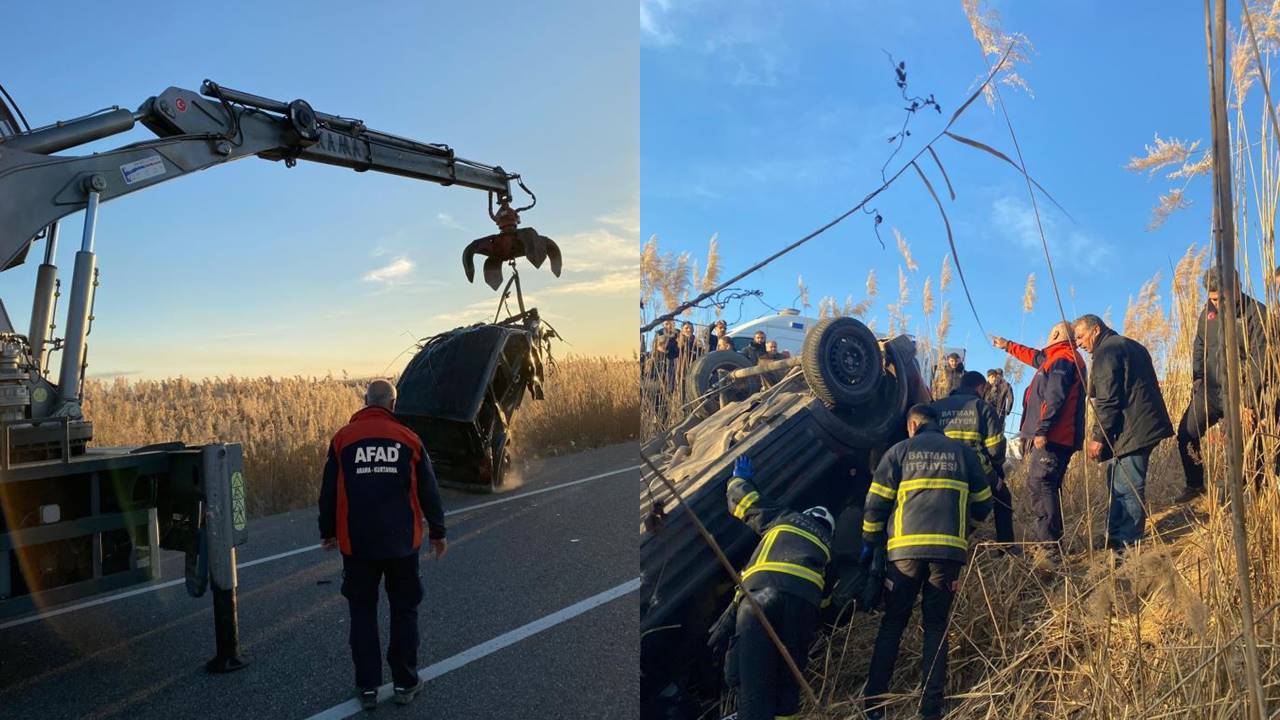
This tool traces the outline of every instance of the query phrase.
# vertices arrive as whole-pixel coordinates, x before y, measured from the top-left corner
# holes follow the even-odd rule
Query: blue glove
[[[735,462],[733,472],[733,477],[739,477],[748,480],[753,479],[753,471],[750,457],[746,455],[740,455]]]
[[[859,560],[859,565],[865,567],[870,565],[873,555],[874,548],[872,544],[868,542],[864,542],[861,549]]]

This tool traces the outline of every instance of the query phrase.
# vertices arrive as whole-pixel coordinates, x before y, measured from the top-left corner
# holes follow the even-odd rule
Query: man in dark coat
[[[960,379],[966,371],[963,361],[958,353],[952,352],[945,357],[944,364],[938,369],[932,390],[933,397],[937,399],[947,397],[953,389],[959,386]]]
[[[1174,434],[1149,352],[1140,343],[1116,333],[1096,315],[1086,313],[1074,322],[1074,332],[1078,347],[1092,355],[1092,365],[1089,373],[1088,394],[1094,408],[1096,420],[1087,448],[1088,457],[1096,461],[1105,461],[1110,503],[1108,522],[1108,546],[1121,553],[1142,538],[1145,524],[1145,486],[1150,453],[1161,440]]]
[[[750,344],[741,351],[741,354],[748,358],[754,364],[758,364],[765,355],[767,351],[766,342],[766,333],[762,331],[756,331]]]
[[[1175,501],[1181,503],[1193,500],[1204,492],[1204,471],[1199,441],[1206,431],[1223,417],[1227,394],[1225,349],[1220,303],[1220,291],[1217,272],[1212,268],[1203,277],[1208,300],[1198,319],[1192,357],[1192,396],[1177,429],[1178,446],[1184,471],[1186,486],[1183,494]],[[1256,424],[1262,391],[1263,363],[1266,348],[1265,327],[1266,307],[1249,296],[1237,291],[1237,336],[1242,373],[1240,383],[1242,408],[1241,417],[1245,430],[1250,430]]]
[[[1047,345],[1042,350],[1022,345],[994,335],[992,344],[1034,368],[1036,372],[1024,394],[1020,438],[1030,446],[1027,486],[1032,514],[1036,521],[1028,539],[1035,541],[1059,543],[1063,535],[1060,490],[1071,456],[1083,447],[1086,372],[1083,358],[1075,351],[1070,328],[1066,323],[1058,323],[1051,330]],[[1061,550],[1055,546],[1051,552],[1055,555]]]
[[[1003,369],[990,369],[987,374],[988,387],[984,398],[994,408],[1000,419],[1000,425],[1003,429],[1005,420],[1011,412],[1013,404],[1013,392],[1011,386],[1004,378]]]

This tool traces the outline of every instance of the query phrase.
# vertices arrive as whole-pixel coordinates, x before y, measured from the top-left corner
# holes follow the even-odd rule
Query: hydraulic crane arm
[[[501,232],[473,242],[464,254],[464,267],[471,278],[471,257],[477,253],[489,256],[484,272],[491,285],[501,280],[501,263],[526,255],[537,266],[550,257],[553,272],[559,276],[561,254],[553,242],[529,228],[517,229],[519,210],[510,207],[512,181],[521,184],[520,176],[497,167],[458,158],[447,145],[423,143],[368,129],[362,121],[316,112],[303,100],[283,102],[225,88],[206,79],[199,94],[173,86],[144,102],[137,111],[115,109],[0,139],[0,272],[23,262],[36,235],[62,217],[96,204],[198,171],[249,156],[293,164],[302,159],[364,171],[371,170],[447,185],[457,185],[489,192],[499,209],[489,211]],[[62,156],[52,154],[133,129],[139,121],[159,138],[85,156]]]

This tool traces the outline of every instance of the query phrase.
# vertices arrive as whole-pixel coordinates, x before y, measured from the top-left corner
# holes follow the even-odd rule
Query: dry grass
[[[1168,439],[1153,453],[1147,491],[1149,537],[1119,568],[1104,548],[1107,494],[1102,468],[1076,454],[1064,483],[1063,500],[1068,558],[1062,567],[1051,566],[1029,544],[1024,558],[1008,558],[982,542],[992,539],[989,526],[977,531],[977,548],[966,570],[952,616],[949,694],[952,720],[1032,718],[1245,718],[1245,681],[1239,600],[1230,516],[1222,484],[1226,469],[1221,425],[1211,432],[1203,447],[1211,490],[1208,499],[1186,509],[1171,504],[1184,482],[1175,442]],[[1160,275],[1145,283],[1126,311],[1126,330],[1163,350],[1155,355],[1166,401],[1175,423],[1190,399],[1190,354],[1203,294],[1197,282],[1206,254],[1192,246],[1179,263],[1169,289],[1171,300],[1167,314],[1160,302]],[[1246,501],[1250,559],[1265,691],[1273,710],[1280,701],[1280,621],[1274,614],[1280,594],[1280,479],[1268,468],[1261,490],[1248,487]],[[829,636],[808,669],[825,707],[802,718],[862,718],[861,692],[879,619],[861,614]],[[890,718],[913,718],[919,691],[920,632],[915,626],[906,635],[891,691],[897,694]],[[1010,477],[1020,538],[1027,518],[1025,474],[1020,467]],[[1275,457],[1274,438],[1256,432],[1247,439],[1247,455],[1264,444],[1267,457]],[[1267,422],[1261,432],[1276,435],[1280,430]]]
[[[330,436],[361,408],[364,382],[333,378],[237,378],[194,380],[182,378],[152,381],[90,380],[86,385],[86,416],[95,423],[94,445],[103,446],[133,446],[178,440],[191,444],[214,442],[240,442],[244,448],[250,514],[259,516],[314,504]],[[520,458],[563,453],[637,438],[639,426],[637,411],[638,382],[634,359],[568,357],[547,374],[545,401],[526,400],[514,417],[515,446]]]

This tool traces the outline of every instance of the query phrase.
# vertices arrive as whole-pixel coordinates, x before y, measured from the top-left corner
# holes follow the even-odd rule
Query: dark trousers
[[[882,696],[887,690],[897,658],[901,639],[917,597],[922,595],[921,618],[923,629],[922,662],[923,693],[919,713],[926,717],[940,717],[942,713],[946,680],[948,645],[946,634],[948,618],[955,592],[955,585],[963,563],[952,561],[899,560],[887,566],[885,610],[875,643],[864,693],[868,710],[885,701]]]
[[[1027,484],[1030,510],[1034,520],[1030,540],[1036,542],[1059,542],[1063,534],[1063,523],[1060,492],[1063,478],[1074,450],[1070,448],[1049,443],[1044,449],[1033,448],[1029,456]]]
[[[747,601],[743,600],[739,605],[736,622],[736,633],[729,650],[726,665],[726,680],[730,687],[738,686],[737,720],[772,720],[776,717],[792,715],[798,711],[800,688]],[[807,652],[817,626],[818,608],[808,601],[790,594],[767,590],[754,592],[770,623],[795,662],[802,669],[807,665]]]
[[[1180,421],[1177,433],[1177,442],[1184,473],[1186,488],[1194,490],[1203,490],[1205,483],[1200,441],[1206,431],[1223,417],[1223,413],[1217,402],[1211,400],[1206,403],[1204,390],[1193,392],[1192,398]]]
[[[417,553],[400,558],[372,560],[343,556],[343,579],[341,592],[349,600],[350,620],[350,642],[358,687],[366,690],[382,685],[382,663],[378,619],[379,585],[385,576],[385,586],[390,606],[390,637],[386,657],[395,686],[408,687],[417,683],[417,655],[419,643],[418,607],[423,597],[423,589]]]
[[[1105,467],[1110,497],[1110,507],[1108,517],[1108,546],[1114,549],[1122,549],[1135,543],[1142,538],[1146,520],[1145,497],[1145,485],[1151,448],[1108,460]]]
[[[1014,534],[1012,496],[1006,482],[1002,478],[992,483],[991,487],[994,504],[993,511],[997,542],[1014,542]]]

